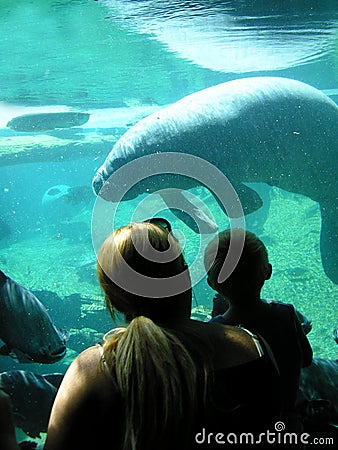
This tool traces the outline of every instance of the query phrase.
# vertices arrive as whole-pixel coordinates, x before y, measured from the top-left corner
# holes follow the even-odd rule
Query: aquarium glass
[[[95,218],[97,198],[92,189],[93,177],[119,138],[143,119],[198,91],[223,83],[254,77],[281,77],[300,81],[317,89],[333,102],[338,103],[338,6],[336,1],[290,0],[281,2],[257,0],[202,1],[68,0],[20,0],[0,3],[0,270],[37,296],[47,309],[54,323],[69,333],[66,356],[52,365],[33,363],[28,366],[6,356],[0,356],[0,371],[28,369],[37,373],[64,372],[77,354],[87,347],[101,341],[104,334],[114,325],[105,308],[96,273],[96,249],[104,237],[96,234],[102,224],[104,235],[121,225],[155,216],[167,218],[183,246],[185,258],[192,268],[193,288],[193,318],[205,321],[210,319],[214,293],[207,284],[203,264],[203,248],[214,235],[195,233],[183,216],[179,217],[143,180],[143,190],[135,197],[107,205],[107,213]],[[320,244],[324,234],[337,249],[337,178],[316,173],[316,165],[326,163],[328,174],[337,168],[337,149],[322,147],[324,136],[315,127],[307,137],[317,152],[308,155],[310,164],[300,169],[296,150],[286,173],[281,173],[281,158],[274,147],[257,163],[257,153],[243,160],[236,147],[216,157],[212,150],[197,154],[195,144],[171,150],[201,157],[206,165],[201,173],[183,158],[180,165],[181,180],[193,172],[201,182],[185,190],[186,198],[207,214],[211,215],[219,230],[240,225],[257,234],[267,247],[274,273],[263,289],[264,298],[290,303],[312,321],[312,330],[308,336],[316,357],[337,358],[337,346],[331,333],[337,328],[338,282],[337,258],[328,257],[326,263],[332,270],[324,270]],[[229,219],[219,205],[213,173],[207,164],[217,165],[221,159],[223,174],[236,190],[241,182],[256,193],[257,207],[246,215],[243,222]],[[257,165],[257,173],[249,180],[236,179],[236,174],[226,170],[228,157],[232,168]],[[280,177],[290,177],[297,188],[285,189]],[[135,181],[129,171],[125,183],[132,186]],[[184,185],[177,178],[173,177],[173,189]],[[185,121],[187,111],[183,110],[176,120]],[[238,129],[239,134],[249,125],[244,121]],[[322,191],[323,204],[318,200],[317,190]],[[117,317],[117,326],[124,324],[123,317]],[[323,214],[331,216],[324,227]],[[337,120],[331,124],[338,134]],[[210,136],[218,131],[210,127]],[[95,226],[93,243],[92,221]],[[257,113],[264,117],[258,106]]]

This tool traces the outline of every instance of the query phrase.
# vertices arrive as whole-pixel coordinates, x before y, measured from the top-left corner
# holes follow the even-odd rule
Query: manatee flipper
[[[259,194],[253,189],[247,186],[242,183],[231,183],[238,197],[245,215],[252,213],[261,208],[263,204],[263,201]],[[219,205],[229,218],[237,218],[239,209],[237,204],[233,205],[229,202],[229,204],[223,205],[217,197],[216,199]]]
[[[184,196],[183,191],[174,188],[173,190],[161,191],[160,195],[174,215],[182,221],[195,232],[205,234],[216,232],[218,228],[216,223],[211,220],[202,210],[198,208]],[[253,189],[241,183],[236,184],[232,183],[232,185],[236,192],[243,209],[244,215],[249,214],[261,208],[263,204],[263,202],[259,194]],[[221,208],[230,218],[234,218],[238,217],[238,203],[232,205],[230,201],[226,206],[221,203],[216,195],[215,198]]]
[[[245,215],[255,212],[263,206],[263,201],[259,194],[253,189],[241,183],[240,185],[234,186],[237,193],[241,202],[243,210]]]
[[[218,228],[216,223],[210,220],[206,214],[198,208],[194,207],[189,214],[184,210],[179,209],[175,208],[170,208],[171,212],[180,220],[182,221],[190,228],[196,233],[205,234],[210,234],[216,232]]]
[[[321,225],[320,248],[323,267],[326,274],[334,283],[338,284],[338,224],[337,220],[338,214],[338,210],[337,199],[332,199],[332,203],[320,204],[321,212]]]
[[[201,210],[184,196],[183,191],[176,189],[169,189],[167,190],[162,190],[160,195],[168,207],[175,216],[182,221],[196,233],[207,234],[216,232],[218,228],[216,223]]]

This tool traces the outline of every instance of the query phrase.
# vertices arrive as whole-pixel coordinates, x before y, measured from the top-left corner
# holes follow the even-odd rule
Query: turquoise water
[[[43,373],[65,370],[77,353],[100,339],[111,323],[103,307],[103,298],[96,280],[93,248],[91,238],[91,218],[95,197],[87,193],[94,174],[116,141],[130,126],[149,114],[191,93],[222,82],[253,76],[283,76],[306,82],[328,94],[334,101],[338,102],[338,12],[336,2],[285,2],[277,9],[266,2],[211,2],[96,1],[78,0],[71,1],[33,0],[0,5],[1,30],[0,107],[0,269],[30,290],[39,292],[39,297],[47,306],[56,324],[67,328],[70,332],[67,355],[63,360],[51,366],[18,364],[8,357],[0,357],[0,371],[22,368]],[[312,319],[313,329],[309,336],[315,356],[336,358],[337,352],[331,333],[337,325],[338,286],[324,274],[319,249],[321,221],[319,205],[309,198],[260,183],[254,186],[264,200],[264,207],[247,217],[247,228],[258,234],[267,245],[274,273],[264,288],[264,296],[292,303]],[[14,117],[29,113],[69,111],[89,112],[90,120],[82,126],[43,132],[22,132],[9,129],[6,124]],[[152,205],[171,221],[185,243],[185,254],[189,263],[193,263],[200,245],[199,237],[155,199]],[[213,293],[203,278],[194,288],[196,318],[207,319],[211,309]],[[209,192],[202,187],[192,190],[211,210],[220,229],[228,226],[228,221]],[[65,197],[51,203],[46,200],[46,191],[55,186],[81,186],[75,199],[66,202]],[[145,197],[120,204],[116,218],[116,225],[126,224]]]

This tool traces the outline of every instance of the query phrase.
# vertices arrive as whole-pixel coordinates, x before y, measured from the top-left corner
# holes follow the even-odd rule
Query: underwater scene
[[[292,0],[280,2],[257,0],[202,1],[102,0],[22,0],[0,3],[1,28],[0,111],[0,386],[6,385],[8,371],[18,371],[13,397],[18,441],[31,439],[43,444],[51,401],[69,364],[82,350],[99,342],[109,329],[125,324],[121,316],[115,325],[105,307],[96,272],[96,253],[104,238],[116,227],[155,216],[166,218],[183,246],[193,283],[193,318],[207,322],[211,317],[215,292],[207,285],[202,253],[216,231],[239,225],[255,233],[265,243],[274,272],[263,288],[263,297],[293,304],[313,325],[308,337],[315,357],[337,360],[338,294],[338,180],[338,6],[336,1]],[[24,400],[39,392],[46,396],[46,410]],[[238,199],[240,204],[239,214],[227,215]],[[29,307],[33,295],[44,305]],[[303,106],[295,105],[294,95],[304,98]],[[158,118],[169,124],[166,130],[157,126]],[[103,193],[99,191],[110,177],[110,187]],[[15,298],[9,308],[6,297]],[[24,314],[31,315],[28,324]]]

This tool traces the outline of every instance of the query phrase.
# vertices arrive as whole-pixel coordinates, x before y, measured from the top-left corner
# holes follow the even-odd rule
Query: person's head
[[[125,423],[123,449],[133,450],[145,448],[151,450],[161,448],[165,450],[177,448],[189,438],[189,428],[192,418],[188,416],[195,407],[197,371],[194,360],[185,345],[173,331],[178,320],[190,318],[192,293],[190,277],[179,243],[167,228],[148,222],[131,223],[114,231],[104,242],[98,254],[98,277],[106,299],[106,304],[113,317],[115,310],[123,313],[129,322],[128,326],[117,333],[109,334],[103,345],[105,359],[124,401],[123,411]]]
[[[98,255],[98,276],[100,284],[105,294],[106,305],[114,319],[114,311],[122,312],[129,321],[138,316],[145,316],[160,322],[173,318],[190,317],[192,292],[189,272],[183,256],[181,247],[176,238],[162,226],[147,222],[131,223],[116,230],[104,241]]]
[[[243,249],[237,264],[230,276],[224,282],[219,282],[218,278],[229,250],[230,240],[234,239],[235,244],[238,242],[239,249],[243,236],[243,230],[239,229],[221,231],[207,246],[205,252],[204,261],[208,276],[207,280],[209,285],[215,290],[230,299],[235,299],[245,295],[254,295],[259,293],[265,281],[270,278],[272,270],[271,264],[269,263],[267,249],[261,240],[253,232],[245,231]]]

